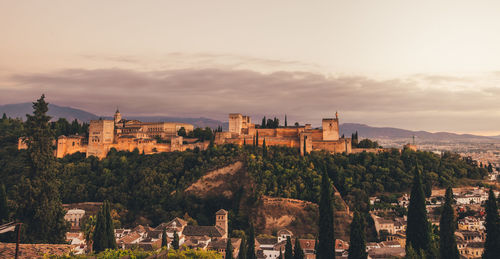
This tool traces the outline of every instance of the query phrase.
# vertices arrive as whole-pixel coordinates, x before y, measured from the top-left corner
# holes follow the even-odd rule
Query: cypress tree
[[[261,127],[262,128],[266,128],[266,117],[264,116],[262,120]]]
[[[113,220],[111,216],[110,204],[109,202],[105,202],[105,206],[106,210],[105,209],[106,223],[106,235],[108,244],[108,248],[112,249],[116,249],[116,241],[114,233],[114,225]]]
[[[92,250],[97,253],[105,250],[104,234],[105,230],[105,226],[103,212],[102,206],[100,210],[99,210],[97,215],[95,228],[93,236],[93,243],[92,241],[93,248]]]
[[[19,192],[22,193],[22,200],[15,201],[19,206],[16,215],[19,220],[23,223],[23,228],[26,232],[22,235],[25,242],[36,243],[65,243],[65,235],[70,225],[64,219],[65,212],[62,205],[59,193],[59,183],[56,177],[57,166],[53,148],[54,133],[49,124],[51,117],[46,114],[48,110],[48,103],[45,102],[45,97],[43,94],[40,99],[33,103],[33,115],[26,114],[27,120],[25,124],[26,129],[25,136],[26,136],[29,170],[29,177],[23,177],[20,181]]]
[[[350,243],[348,253],[348,259],[366,259],[367,257],[366,247],[365,226],[364,221],[359,212],[355,211],[354,215],[353,220],[350,227]]]
[[[294,258],[293,254],[293,250],[290,236],[287,236],[285,247],[285,251],[284,258],[287,259],[292,259]]]
[[[267,157],[267,148],[265,138],[263,140],[263,157]]]
[[[233,259],[233,246],[232,248],[231,238],[228,237],[226,247],[225,259]]]
[[[334,220],[332,198],[332,190],[330,181],[328,176],[324,170],[322,177],[322,180],[320,193],[319,214],[319,230],[317,256],[318,259],[328,259],[335,258],[335,248],[334,225]]]
[[[255,248],[255,236],[253,224],[251,224],[250,227],[249,235],[248,239],[247,250],[246,259],[256,259]]]
[[[256,135],[256,147],[260,146],[259,145],[259,134],[257,130]]]
[[[284,126],[287,127],[287,116],[285,113],[285,117]]]
[[[114,228],[112,220],[110,213],[110,205],[106,200],[98,213],[97,216],[95,231],[93,237],[93,250],[96,252],[100,252],[106,249],[116,249],[116,241],[114,235]]]
[[[7,203],[7,197],[5,189],[5,187],[2,183],[0,186],[0,224],[5,223],[7,223],[9,218],[9,211]]]
[[[174,231],[173,239],[172,243],[172,247],[174,250],[178,250],[179,248],[179,237],[176,231]]]
[[[485,239],[483,258],[486,259],[500,258],[500,226],[497,201],[492,189],[490,189],[488,199],[486,203],[486,218],[485,222],[486,234],[486,241]]]
[[[244,138],[243,146],[246,146],[246,138]]]
[[[168,245],[167,242],[167,237],[166,228],[164,228],[162,232],[162,242],[161,247],[166,247]]]
[[[448,187],[446,191],[445,202],[442,208],[442,211],[439,228],[440,228],[440,252],[441,258],[454,259],[459,259],[459,254],[454,233],[456,229],[456,221],[453,206],[452,207],[453,199],[453,195],[452,188]]]
[[[407,230],[406,234],[407,234],[406,246],[410,245],[416,251],[420,251],[429,252],[430,246],[430,228],[427,216],[427,213],[425,205],[425,197],[422,185],[420,174],[416,168],[411,193],[409,207],[408,211]]]
[[[301,247],[299,239],[300,238],[296,238],[295,240],[294,255],[294,259],[304,259],[305,257],[305,255]]]
[[[241,259],[246,259],[246,240],[245,236],[242,236],[241,238],[240,249],[239,247],[238,257],[236,258]]]

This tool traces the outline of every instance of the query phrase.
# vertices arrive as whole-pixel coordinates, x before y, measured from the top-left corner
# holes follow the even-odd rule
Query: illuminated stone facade
[[[322,120],[322,128],[317,129],[313,129],[309,123],[304,126],[298,126],[271,128],[259,128],[252,124],[249,116],[244,116],[240,114],[233,113],[229,115],[229,132],[217,132],[215,143],[218,144],[231,143],[241,145],[245,144],[251,145],[256,141],[258,135],[258,145],[262,145],[264,138],[267,146],[280,145],[298,148],[302,154],[317,150],[324,150],[333,153],[351,152],[351,138],[339,138],[339,123],[338,114],[333,118],[326,118]]]

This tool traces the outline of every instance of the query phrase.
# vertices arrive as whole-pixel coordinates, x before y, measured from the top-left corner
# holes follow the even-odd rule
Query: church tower
[[[120,120],[121,121],[122,118],[120,113],[118,109],[117,107],[117,109],[114,116],[114,122],[116,126]]]
[[[226,210],[222,209],[216,212],[216,227],[220,228],[223,232],[223,238],[227,238],[228,234],[228,213]]]

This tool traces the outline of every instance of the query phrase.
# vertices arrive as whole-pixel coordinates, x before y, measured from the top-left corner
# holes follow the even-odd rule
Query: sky
[[[500,7],[500,1],[475,1],[443,0],[439,1],[369,0],[323,1],[267,0],[241,1],[237,0],[181,1],[72,0],[30,1],[0,0],[0,104],[31,102],[45,92],[48,102],[83,109],[99,115],[111,115],[118,106],[123,115],[159,115],[212,118],[227,121],[228,113],[250,114],[256,123],[264,116],[283,118],[286,113],[290,122],[320,124],[321,118],[333,116],[338,110],[341,122],[363,123],[373,126],[388,126],[414,130],[441,131],[487,135],[500,134]]]

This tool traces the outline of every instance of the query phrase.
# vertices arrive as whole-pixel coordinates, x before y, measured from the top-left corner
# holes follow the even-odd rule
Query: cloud
[[[286,112],[290,121],[310,122],[318,126],[322,117],[330,117],[338,110],[343,121],[360,122],[376,125],[394,126],[415,129],[462,131],[492,130],[500,127],[496,116],[500,115],[500,88],[486,87],[482,89],[462,89],[458,91],[451,91],[445,88],[422,85],[422,81],[409,78],[386,80],[377,80],[360,76],[328,76],[311,72],[280,71],[269,73],[246,70],[203,68],[205,69],[173,69],[149,71],[140,71],[125,69],[71,69],[49,73],[11,75],[8,87],[0,85],[5,93],[0,99],[0,103],[8,103],[33,100],[42,93],[46,94],[50,102],[81,108],[100,115],[110,115],[117,105],[124,114],[135,115],[205,116],[225,120],[228,113],[237,112],[252,115],[257,122],[263,115],[283,117]],[[432,75],[429,80],[441,80]]]

